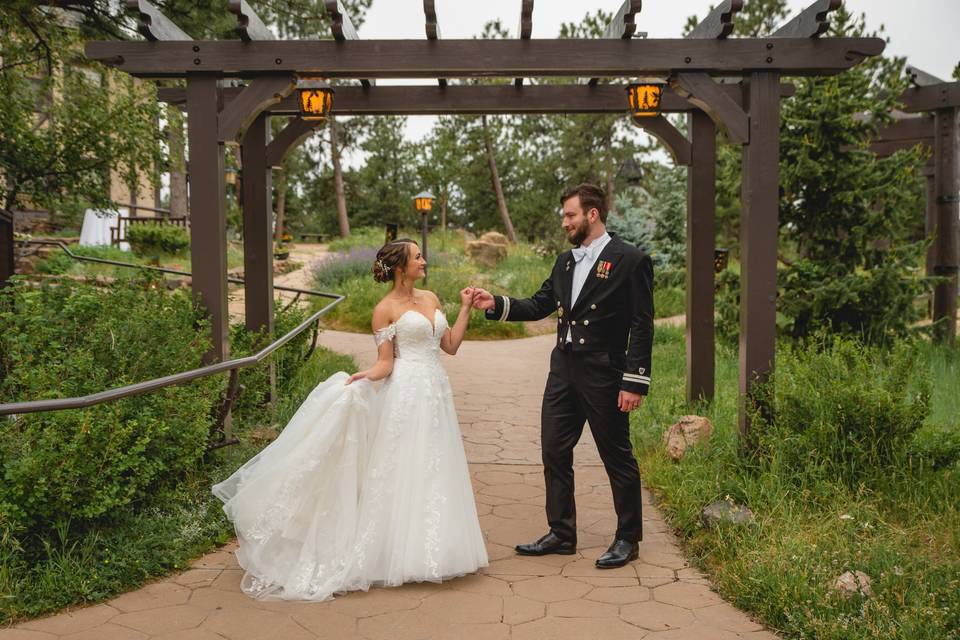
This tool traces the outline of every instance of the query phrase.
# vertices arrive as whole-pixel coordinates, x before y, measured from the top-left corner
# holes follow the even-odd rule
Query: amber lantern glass
[[[301,119],[309,121],[316,121],[325,119],[329,114],[332,108],[334,90],[321,80],[309,79],[299,80],[297,86],[298,103]]]
[[[631,112],[634,117],[655,117],[661,114],[661,100],[664,87],[664,83],[660,82],[636,82],[629,85],[627,89],[630,108]]]
[[[416,210],[421,213],[427,213],[431,211],[434,197],[430,192],[425,191],[414,196],[414,201]]]

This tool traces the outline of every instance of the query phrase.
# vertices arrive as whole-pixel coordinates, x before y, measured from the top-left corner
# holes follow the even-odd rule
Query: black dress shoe
[[[629,562],[638,558],[639,550],[639,543],[620,539],[616,539],[605,553],[600,556],[596,562],[596,567],[602,569],[622,567]]]
[[[516,545],[515,550],[519,555],[536,556],[548,555],[548,554],[571,555],[576,553],[576,543],[571,541],[566,541],[561,539],[552,532],[549,532],[535,542],[527,544],[520,544]]]

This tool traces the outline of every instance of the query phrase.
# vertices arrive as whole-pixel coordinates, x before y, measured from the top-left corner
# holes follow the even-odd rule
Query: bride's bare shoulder
[[[385,297],[377,303],[373,310],[372,317],[372,325],[374,330],[380,329],[394,321],[396,315],[395,302]]]
[[[441,304],[439,299],[437,295],[432,291],[428,290],[423,290],[417,289],[416,292],[434,304],[436,308],[440,308]]]

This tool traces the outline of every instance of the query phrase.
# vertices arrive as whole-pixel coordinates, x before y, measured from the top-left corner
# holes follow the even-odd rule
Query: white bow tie
[[[574,261],[578,263],[587,255],[589,251],[589,247],[576,247],[572,249]]]

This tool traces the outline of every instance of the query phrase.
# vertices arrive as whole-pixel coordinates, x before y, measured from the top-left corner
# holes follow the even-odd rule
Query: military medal
[[[568,271],[570,270],[570,266],[571,266],[569,258],[566,263],[565,270]]]
[[[597,266],[596,277],[600,279],[607,279],[609,275],[612,268],[612,263],[608,261],[600,261]]]

